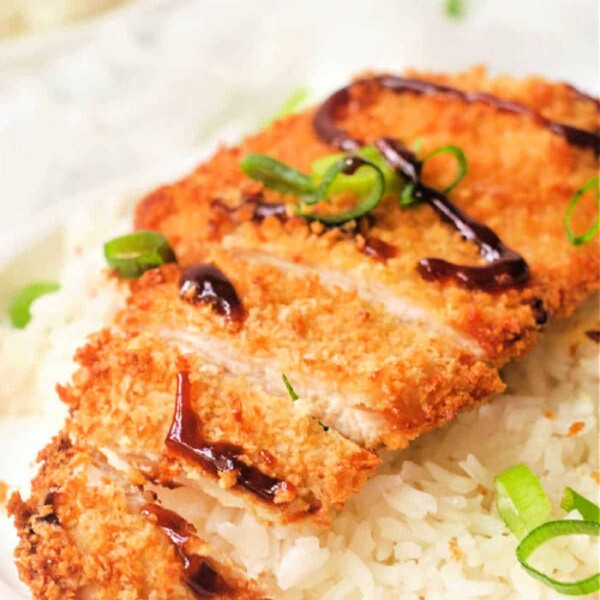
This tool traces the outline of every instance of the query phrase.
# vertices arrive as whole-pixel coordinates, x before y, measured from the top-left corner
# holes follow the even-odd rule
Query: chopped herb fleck
[[[282,374],[282,379],[290,396],[292,401],[295,401],[299,399],[299,397],[293,388],[289,380],[285,374]]]

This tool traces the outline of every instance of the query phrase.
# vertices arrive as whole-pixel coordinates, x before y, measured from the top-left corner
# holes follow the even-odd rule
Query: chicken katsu
[[[549,319],[567,316],[599,285],[600,259],[597,244],[589,242],[597,228],[597,206],[585,194],[598,176],[599,102],[567,85],[538,79],[488,78],[481,68],[461,74],[363,75],[314,108],[284,118],[232,148],[224,148],[181,181],[160,187],[139,202],[135,214],[135,232],[104,249],[115,276],[124,278],[127,300],[109,328],[96,333],[77,354],[78,371],[57,390],[71,412],[62,437],[41,453],[42,466],[29,501],[14,496],[10,507],[22,539],[15,555],[21,576],[38,598],[146,596],[249,598],[281,595],[273,582],[256,581],[198,537],[203,535],[172,512],[180,533],[160,524],[166,508],[145,498],[154,489],[178,487],[202,492],[247,509],[265,524],[311,523],[323,527],[378,468],[378,449],[396,450],[504,390],[498,368],[532,350]],[[209,570],[216,589],[197,590],[190,572],[192,562]],[[114,454],[136,477],[110,466],[103,456]],[[116,554],[118,539],[131,554],[127,568]],[[110,500],[111,508],[96,519],[100,505]],[[101,558],[119,575],[107,576]],[[96,542],[87,541],[91,521]]]
[[[76,355],[83,368],[74,375],[73,385],[61,389],[61,396],[73,409],[73,425],[79,437],[98,447],[116,452],[152,480],[168,485],[194,485],[195,479],[208,478],[202,487],[218,495],[220,489],[246,496],[249,506],[268,520],[291,521],[304,517],[327,523],[331,507],[340,506],[351,493],[358,490],[380,462],[377,456],[332,431],[328,431],[286,395],[272,396],[242,376],[235,375],[190,353],[186,355],[148,334],[119,335],[104,330]]]
[[[72,442],[67,434],[55,438],[37,457],[43,464],[32,484],[31,497],[25,503],[17,493],[11,498],[9,509],[14,515],[21,540],[16,555],[22,577],[29,585],[34,597],[48,599],[87,598],[138,598],[147,597],[184,600],[205,596],[222,599],[257,599],[266,597],[257,585],[247,580],[236,566],[226,557],[219,557],[211,547],[199,537],[194,527],[175,513],[157,504],[154,494],[140,490],[138,485],[110,467],[105,457],[95,449]]]

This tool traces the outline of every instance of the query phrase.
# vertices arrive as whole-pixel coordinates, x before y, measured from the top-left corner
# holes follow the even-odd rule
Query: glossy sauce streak
[[[268,476],[255,467],[246,465],[239,457],[244,454],[243,448],[237,445],[224,442],[209,442],[204,440],[200,432],[200,422],[192,408],[189,375],[186,371],[179,373],[174,418],[165,442],[168,449],[186,459],[200,464],[214,474],[230,472],[235,472],[237,480],[236,484],[252,492],[262,499],[267,501],[274,502],[278,494],[289,491],[295,496],[295,491],[293,485],[279,479]]]
[[[285,220],[287,217],[287,209],[285,203],[270,203],[254,199],[247,199],[244,204],[253,208],[251,220],[256,221],[261,221],[269,217],[274,217],[281,220]]]
[[[414,195],[420,200],[429,204],[443,220],[453,225],[464,238],[477,244],[481,254],[488,264],[483,266],[456,265],[440,258],[425,258],[420,260],[417,268],[423,278],[429,280],[452,278],[465,287],[495,291],[524,284],[529,279],[529,268],[523,257],[503,243],[491,228],[470,217],[449,201],[444,194],[419,182],[421,164],[415,156],[398,141],[390,138],[381,138],[374,143],[391,166],[407,180],[415,183]],[[464,92],[450,87],[429,82],[392,76],[383,76],[360,81],[353,85],[373,83],[398,93],[410,92],[422,95],[443,94],[471,103],[482,102],[501,111],[531,117],[542,126],[562,137],[570,144],[584,148],[591,148],[597,155],[600,149],[600,135],[549,120],[529,107],[479,92]],[[334,120],[337,112],[349,102],[351,86],[347,86],[332,94],[316,112],[313,123],[317,135],[326,143],[335,145],[345,151],[355,151],[364,144],[335,125]]]
[[[591,340],[597,343],[600,343],[600,330],[589,330],[585,332],[586,336]]]
[[[231,207],[218,198],[213,200],[210,205],[214,208],[218,208],[232,215],[246,215],[246,209],[249,209],[249,217],[251,221],[259,222],[269,217],[274,217],[282,221],[288,217],[286,204],[265,202],[262,198],[262,194],[258,193],[244,197],[244,202],[239,206],[235,207]]]
[[[361,252],[381,262],[386,262],[387,260],[396,256],[396,247],[385,242],[378,238],[370,237],[365,240],[365,245],[361,248]]]
[[[194,593],[198,597],[210,597],[231,592],[231,588],[225,581],[208,563],[205,558],[196,554],[190,554],[186,552],[185,546],[192,535],[196,533],[195,528],[179,515],[156,504],[147,504],[142,507],[141,512],[144,516],[154,515],[157,524],[169,538],[175,547],[183,566],[183,579],[186,584]]]
[[[350,91],[353,86],[373,83],[397,93],[413,93],[419,95],[429,95],[442,94],[469,103],[481,102],[501,111],[531,117],[541,126],[564,138],[569,144],[584,148],[592,148],[597,155],[600,151],[600,136],[596,133],[549,120],[528,106],[499,98],[485,92],[469,92],[432,82],[389,75],[360,80],[335,92],[323,103],[315,115],[314,122],[315,131],[320,138],[347,151],[359,148],[363,143],[351,138],[334,124],[335,113],[350,101]],[[592,98],[569,85],[572,92],[582,99],[598,103]]]
[[[181,298],[192,303],[209,303],[216,312],[224,316],[229,320],[238,322],[243,319],[243,310],[241,302],[232,283],[218,267],[209,263],[201,263],[186,267],[182,272],[179,283]]]
[[[417,268],[422,277],[427,280],[438,280],[452,277],[466,287],[495,291],[525,283],[529,276],[529,269],[525,260],[501,241],[492,229],[467,215],[455,206],[440,192],[421,183],[418,177],[421,170],[421,164],[415,156],[398,142],[390,138],[381,138],[374,143],[391,166],[408,180],[414,183],[413,195],[416,199],[427,203],[434,208],[443,220],[452,224],[464,238],[477,244],[481,254],[488,264],[484,266],[457,265],[440,258],[425,258],[420,260]]]

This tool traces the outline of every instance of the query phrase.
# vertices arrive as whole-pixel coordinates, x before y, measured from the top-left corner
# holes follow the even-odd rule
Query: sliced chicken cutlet
[[[180,346],[182,351],[198,353],[210,361],[259,383],[271,394],[283,392],[282,373],[286,374],[296,392],[309,407],[310,414],[342,434],[368,447],[384,445],[393,448],[403,447],[420,434],[452,419],[460,408],[472,406],[503,388],[496,371],[442,335],[426,334],[419,325],[400,323],[377,304],[363,302],[355,292],[324,286],[315,275],[301,278],[266,265],[247,263],[234,258],[216,249],[210,258],[242,300],[240,321],[229,321],[209,304],[194,302],[180,296],[181,269],[173,264],[148,272],[133,284],[127,307],[115,319],[119,326],[130,331],[146,331]],[[197,281],[201,289],[205,282]]]
[[[219,498],[237,496],[239,505],[245,503],[265,521],[287,522],[308,518],[320,525],[328,524],[332,508],[341,506],[350,494],[358,490],[380,462],[376,455],[345,439],[332,430],[327,431],[297,403],[292,402],[280,378],[280,395],[267,394],[260,386],[209,362],[195,353],[184,355],[174,346],[155,336],[144,334],[121,335],[107,330],[98,334],[76,355],[81,367],[74,375],[72,385],[60,389],[61,396],[73,409],[73,425],[79,437],[102,449],[110,449],[139,469],[151,480],[171,484],[198,487]],[[168,313],[162,311],[155,314],[156,319],[164,319]]]
[[[417,141],[423,146],[420,155],[450,143],[462,148],[468,160],[468,175],[449,195],[450,200],[467,214],[491,227],[505,243],[525,258],[532,273],[527,284],[493,293],[461,286],[452,279],[426,282],[415,267],[424,257],[439,257],[460,265],[485,265],[475,244],[465,241],[425,203],[405,209],[392,198],[385,199],[357,232],[325,229],[298,217],[264,216],[277,211],[277,203],[296,200],[271,191],[248,179],[240,170],[240,160],[249,153],[265,153],[309,174],[313,161],[340,150],[319,139],[313,124],[316,108],[284,119],[233,148],[225,148],[181,182],[158,189],[138,204],[136,227],[160,230],[172,241],[181,263],[188,264],[215,242],[248,261],[275,265],[280,271],[319,275],[324,283],[356,290],[367,301],[380,303],[398,319],[419,324],[424,331],[446,334],[452,329],[468,349],[498,365],[531,349],[548,317],[568,315],[591,290],[598,288],[599,257],[596,243],[573,247],[564,233],[564,215],[570,199],[579,188],[599,172],[594,148],[573,144],[545,126],[540,117],[513,113],[482,102],[465,101],[451,93],[396,93],[373,82],[351,86],[346,104],[334,116],[337,127],[367,144],[383,136],[396,138],[409,147]],[[423,81],[440,83],[460,89],[482,91],[532,107],[545,117],[592,132],[598,131],[598,103],[566,85],[537,79],[487,78],[484,71],[477,69],[456,76],[410,73]],[[438,156],[425,163],[422,180],[432,188],[444,189],[457,171],[452,157]],[[580,203],[572,226],[583,232],[596,217],[594,201]],[[386,257],[376,251],[382,241],[393,249]],[[271,211],[257,205],[256,199],[274,204]]]
[[[44,463],[32,484],[31,497],[25,502],[17,492],[9,501],[9,512],[15,519],[20,541],[14,554],[21,578],[30,588],[34,598],[39,600],[104,599],[126,598],[133,600],[146,598],[188,600],[204,597],[247,600],[267,598],[256,583],[246,579],[238,568],[226,558],[216,555],[213,549],[199,537],[194,528],[177,514],[156,504],[153,495],[142,491],[122,474],[110,467],[103,456],[85,446],[72,443],[68,435],[62,433],[37,457]]]

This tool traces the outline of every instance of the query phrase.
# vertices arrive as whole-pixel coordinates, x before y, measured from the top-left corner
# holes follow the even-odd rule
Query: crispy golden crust
[[[42,600],[67,600],[77,598],[112,600],[119,598],[130,600],[149,598],[187,600],[192,600],[196,597],[182,581],[182,566],[174,547],[153,521],[140,513],[141,506],[147,501],[139,490],[109,467],[101,456],[78,446],[73,446],[67,435],[61,434],[37,458],[44,463],[32,484],[30,500],[23,501],[19,493],[14,493],[9,503],[9,513],[14,517],[20,540],[15,555],[21,579],[30,587],[34,598]],[[230,584],[231,592],[220,594],[215,598],[249,600],[263,597],[253,583],[243,580],[230,566],[216,559],[207,544],[194,535],[186,545],[186,551],[207,558],[214,569]]]
[[[285,372],[302,398],[312,398],[314,414],[328,425],[339,427],[339,422],[329,420],[328,413],[335,401],[380,415],[383,419],[376,438],[366,440],[367,444],[401,447],[418,435],[453,418],[459,409],[471,406],[503,388],[496,372],[443,336],[426,334],[419,325],[401,323],[378,306],[359,299],[355,293],[324,287],[316,276],[300,278],[266,265],[248,264],[217,250],[210,256],[232,282],[244,304],[245,318],[241,325],[230,325],[207,305],[193,305],[178,298],[179,269],[173,264],[148,273],[133,284],[128,306],[116,320],[121,326],[132,331],[154,331],[204,351],[214,349],[214,361],[226,355],[240,357],[233,367],[268,381],[275,379],[281,391],[280,374]]]
[[[376,211],[377,221],[370,234],[396,246],[397,256],[380,265],[360,252],[356,238],[332,234],[317,236],[303,220],[293,219],[284,225],[271,218],[261,222],[234,223],[213,200],[218,199],[235,206],[243,195],[261,189],[245,177],[239,168],[240,159],[249,152],[264,152],[309,173],[312,161],[336,150],[317,139],[312,128],[312,110],[280,121],[265,131],[244,141],[239,147],[222,150],[183,181],[154,192],[137,207],[136,226],[160,230],[173,241],[181,261],[187,263],[213,241],[222,240],[230,250],[259,251],[317,269],[323,266],[353,277],[359,289],[375,283],[422,308],[424,313],[453,327],[478,342],[490,360],[500,364],[529,350],[538,338],[539,324],[532,306],[543,307],[549,316],[566,315],[592,290],[598,287],[599,257],[595,243],[576,248],[570,245],[564,233],[563,216],[570,198],[579,187],[598,172],[593,152],[569,146],[565,140],[542,128],[530,118],[503,113],[482,104],[468,104],[441,95],[420,96],[357,88],[347,113],[340,116],[339,125],[367,143],[382,135],[395,136],[409,144],[422,137],[423,152],[452,142],[464,149],[469,161],[469,175],[451,195],[451,200],[472,216],[491,226],[507,244],[523,254],[531,268],[532,278],[526,287],[496,294],[463,289],[451,282],[432,283],[422,280],[414,267],[421,257],[436,256],[464,264],[482,264],[475,247],[442,222],[427,205],[404,211],[394,202],[383,203]],[[483,90],[528,104],[547,116],[591,130],[598,127],[598,115],[595,104],[578,96],[570,87],[533,78],[521,81],[505,77],[489,81],[481,69],[454,76],[414,74],[466,89]],[[449,157],[441,157],[426,163],[423,180],[434,187],[444,187],[455,165]],[[583,203],[574,220],[575,229],[581,231],[595,218],[593,202]],[[280,195],[267,190],[264,198],[280,202]]]
[[[326,432],[316,420],[296,410],[282,385],[282,396],[270,396],[258,386],[207,363],[196,355],[185,356],[156,337],[145,335],[123,336],[104,331],[78,352],[77,359],[82,367],[74,376],[72,385],[61,390],[61,395],[74,409],[74,424],[80,437],[100,447],[110,448],[149,472],[153,478],[164,481],[183,478],[216,477],[210,469],[175,455],[166,448],[165,442],[174,414],[178,372],[184,369],[190,374],[192,407],[200,422],[201,437],[209,443],[227,442],[243,447],[243,461],[267,475],[291,484],[285,495],[274,504],[237,485],[230,472],[220,474],[219,485],[233,493],[243,494],[250,505],[261,515],[270,520],[289,521],[309,517],[321,524],[327,524],[332,507],[340,507],[349,495],[360,488],[369,474],[374,472],[380,461],[375,454],[363,449],[332,431]]]

